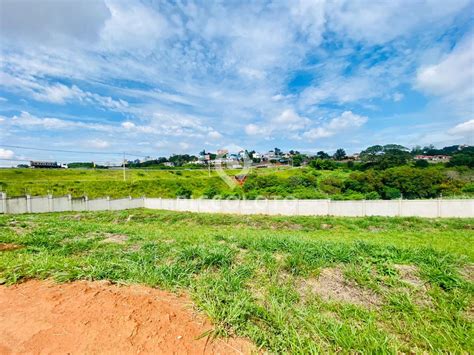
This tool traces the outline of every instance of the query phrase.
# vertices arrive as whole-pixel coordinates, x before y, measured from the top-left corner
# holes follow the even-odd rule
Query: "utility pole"
[[[123,154],[123,181],[126,181],[126,177],[125,164],[125,151]]]

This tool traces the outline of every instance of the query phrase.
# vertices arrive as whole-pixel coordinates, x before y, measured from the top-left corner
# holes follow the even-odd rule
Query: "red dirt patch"
[[[36,280],[9,287],[0,286],[0,354],[20,353],[123,353],[200,354],[204,353],[229,354],[250,353],[254,348],[248,341],[236,339],[210,341],[206,338],[195,339],[205,332],[212,328],[210,322],[192,312],[190,301],[184,296],[179,297],[163,291],[142,286],[116,286],[101,282],[89,282],[83,281],[64,284]]]
[[[15,250],[23,248],[23,246],[15,244],[9,243],[0,243],[0,252],[3,251],[8,251]]]

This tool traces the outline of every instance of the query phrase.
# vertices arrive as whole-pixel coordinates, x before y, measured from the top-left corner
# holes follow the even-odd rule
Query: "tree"
[[[412,159],[412,157],[407,148],[403,146],[394,144],[389,144],[384,146],[376,145],[369,147],[360,153],[360,157],[367,167],[373,167],[379,169],[386,169],[392,167],[398,166],[405,165]]]
[[[418,168],[425,168],[429,166],[429,165],[428,161],[427,161],[423,159],[418,159],[420,160],[416,160],[414,166]]]
[[[346,158],[347,156],[345,150],[339,147],[333,156],[335,160],[342,160]]]
[[[316,153],[316,157],[320,159],[329,159],[330,157],[328,153],[327,155],[327,153],[323,151],[319,151]]]
[[[469,147],[460,151],[452,156],[448,164],[446,165],[451,166],[466,166],[472,168],[474,168],[474,147]]]
[[[304,156],[300,154],[296,154],[298,155],[294,155],[291,159],[292,159],[292,165],[296,167],[301,166],[302,163],[304,159]]]
[[[277,148],[274,148],[274,152],[275,156],[280,156],[282,152],[281,149]]]
[[[310,166],[315,169],[318,170],[334,170],[336,166],[336,163],[330,160],[317,159],[310,161]]]
[[[192,192],[189,188],[182,186],[180,186],[176,192],[176,197],[186,199],[190,199],[192,196]]]

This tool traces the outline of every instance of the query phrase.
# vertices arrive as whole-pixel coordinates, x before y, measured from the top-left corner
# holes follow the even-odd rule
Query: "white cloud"
[[[165,17],[151,8],[137,3],[133,4],[130,2],[123,3],[111,1],[107,1],[107,5],[111,13],[111,17],[106,22],[101,34],[101,43],[99,47],[113,51],[124,50],[131,50],[140,51],[153,49],[156,45],[158,40],[167,35],[168,25]]]
[[[335,133],[325,128],[321,127],[316,127],[318,128],[313,128],[303,133],[303,137],[308,139],[310,140],[314,140],[320,138],[324,138],[329,137],[334,135]]]
[[[328,28],[355,40],[367,41],[371,43],[384,43],[401,36],[411,35],[416,30],[425,26],[433,27],[434,25],[449,24],[453,17],[470,4],[470,0],[454,0],[450,1],[428,0],[413,1],[409,0],[375,1],[338,0],[328,2],[327,14],[328,18]]]
[[[222,138],[222,134],[217,131],[216,131],[213,130],[208,133],[208,137],[211,139],[218,139]]]
[[[110,147],[110,143],[107,141],[100,139],[94,139],[86,141],[86,145],[89,147],[91,147],[97,149],[104,149]]]
[[[11,150],[0,148],[0,159],[12,159],[15,155],[13,151]]]
[[[304,128],[312,122],[308,118],[302,117],[296,113],[293,109],[285,109],[283,112],[272,120],[272,130],[282,130],[295,131]]]
[[[239,73],[242,74],[242,75],[252,79],[256,79],[260,80],[264,79],[265,75],[265,74],[263,71],[250,68],[246,67],[239,69]]]
[[[0,86],[25,92],[30,95],[34,100],[64,105],[68,102],[75,101],[83,104],[99,106],[115,111],[128,111],[129,103],[122,99],[114,100],[113,98],[82,90],[75,85],[69,86],[60,83],[52,84],[44,83],[42,80],[30,75],[23,78],[21,72],[16,76],[4,72],[0,72]]]
[[[136,126],[133,122],[127,121],[123,122],[122,122],[121,126],[126,129],[129,130],[135,128]]]
[[[0,21],[0,30],[3,39],[11,38],[35,42],[56,44],[70,41],[72,39],[88,41],[97,39],[99,33],[104,23],[110,15],[110,11],[102,0],[89,1],[75,0],[62,1],[48,0],[37,1],[35,0],[4,0],[1,2]]]
[[[334,131],[344,130],[350,128],[356,128],[361,126],[367,122],[368,117],[355,114],[350,111],[344,111],[341,115],[329,121],[327,128]]]
[[[350,111],[344,111],[341,115],[336,117],[332,119],[328,122],[320,127],[313,128],[303,133],[302,137],[312,140],[334,136],[334,135],[358,128],[367,122],[368,117],[355,114]]]
[[[70,87],[60,84],[54,84],[56,85],[42,87],[40,90],[35,92],[33,96],[36,100],[60,104],[64,104],[65,102],[74,100],[85,104],[94,105],[98,105],[111,110],[124,111],[129,106],[127,102],[121,99],[115,100],[110,97],[102,96],[98,94],[82,90],[74,85]]]
[[[267,140],[273,133],[277,133],[281,135],[288,135],[293,137],[295,136],[295,132],[307,127],[311,124],[311,120],[305,117],[299,115],[291,108],[285,109],[279,114],[270,119],[265,122],[258,125],[253,123],[247,124],[245,127],[245,133],[250,136],[255,136],[257,135]]]
[[[418,71],[416,78],[416,88],[417,88],[428,94],[442,97],[449,102],[463,106],[468,106],[472,113],[472,103],[474,99],[474,49],[473,45],[474,41],[474,35],[470,34],[463,39],[458,45],[437,64],[421,67]]]
[[[78,87],[74,85],[71,87],[61,84],[56,84],[54,85],[45,87],[40,91],[33,94],[34,98],[39,101],[43,101],[52,103],[63,104],[67,101],[71,99],[80,99],[84,93]]]
[[[255,124],[249,124],[245,126],[245,131],[247,135],[255,135],[259,134],[260,131],[261,133],[261,128]]]
[[[190,148],[190,144],[186,142],[181,142],[180,141],[179,146],[183,152],[184,151],[185,151]]]
[[[223,149],[227,150],[232,153],[241,152],[239,151],[246,150],[241,146],[239,145],[234,143],[231,143],[224,146]]]
[[[459,135],[469,137],[472,139],[474,138],[474,119],[471,119],[471,120],[461,123],[457,125],[448,131],[448,133],[455,135]]]
[[[310,44],[317,45],[321,42],[325,28],[326,18],[325,9],[326,11],[326,0],[299,0],[291,2],[290,12],[295,22],[299,27],[301,32],[306,35]]]
[[[323,102],[335,102],[341,104],[355,102],[364,99],[369,99],[380,95],[384,92],[378,89],[379,79],[373,79],[380,76],[371,74],[367,71],[357,76],[350,77],[336,76],[331,76],[324,79],[322,81],[318,86],[306,88],[300,95],[300,104],[304,106],[319,104]]]
[[[402,99],[403,101],[404,95],[402,94],[403,93],[397,92],[393,94],[392,98],[394,102],[400,102]]]
[[[101,124],[78,121],[72,121],[55,118],[41,118],[26,112],[22,112],[19,116],[15,115],[10,118],[5,120],[5,123],[15,126],[23,127],[27,129],[35,129],[42,128],[48,130],[61,130],[82,129],[99,131],[108,132],[115,129],[113,126]]]

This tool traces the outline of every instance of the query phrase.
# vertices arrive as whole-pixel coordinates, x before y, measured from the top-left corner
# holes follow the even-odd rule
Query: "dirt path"
[[[189,300],[166,292],[141,286],[115,286],[104,283],[83,281],[64,284],[58,284],[48,281],[29,281],[12,287],[0,286],[0,354],[19,353],[107,353],[122,354],[126,353],[193,354],[211,353],[216,354],[228,354],[251,353],[252,346],[244,340],[232,339],[227,342],[222,341],[208,342],[206,338],[197,340],[196,338],[211,327],[210,323],[193,312]]]

